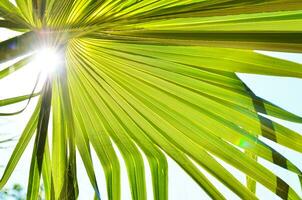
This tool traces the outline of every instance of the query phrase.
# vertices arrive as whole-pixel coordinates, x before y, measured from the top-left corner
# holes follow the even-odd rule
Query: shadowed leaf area
[[[262,158],[296,175],[302,184],[302,174],[299,168],[285,157],[260,139],[264,137],[280,145],[302,153],[302,135],[270,120],[269,116],[296,123],[302,123],[302,117],[291,113],[257,96],[236,76],[236,72],[265,75],[302,78],[302,65],[257,53],[253,50],[261,50],[302,53],[302,0],[294,0],[117,0],[16,0],[15,4],[8,0],[0,0],[0,27],[21,32],[19,36],[0,42],[0,63],[20,58],[17,62],[0,70],[0,80],[10,76],[19,69],[26,68],[41,47],[53,47],[61,56],[54,71],[48,74],[39,92],[36,88],[29,94],[0,100],[0,107],[9,106],[22,102],[29,104],[32,98],[39,98],[34,111],[22,133],[1,177],[0,188],[5,186],[29,143],[33,141],[32,153],[26,199],[35,200],[41,198],[41,183],[44,189],[43,198],[48,200],[59,199],[77,199],[79,192],[76,159],[82,159],[97,200],[106,197],[110,200],[124,199],[121,195],[121,176],[120,161],[125,160],[132,200],[147,200],[145,173],[150,169],[152,180],[153,196],[155,200],[168,200],[168,171],[167,156],[171,157],[212,199],[226,199],[221,192],[198,167],[203,168],[242,199],[256,199],[256,183],[260,183],[282,199],[302,199],[291,186],[267,168],[257,162],[257,158]],[[95,168],[93,161],[100,161],[105,177],[107,193],[100,193]],[[246,184],[239,181],[217,158],[234,167],[246,175]],[[17,112],[0,113],[0,118],[21,114],[27,107]],[[119,158],[114,147],[118,148],[123,157]],[[92,157],[92,149],[96,152],[97,158]],[[39,69],[43,72],[46,67],[42,64]],[[148,162],[146,167],[143,161],[144,155]]]

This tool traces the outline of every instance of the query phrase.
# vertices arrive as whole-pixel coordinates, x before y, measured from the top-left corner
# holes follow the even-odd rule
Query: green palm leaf
[[[40,95],[40,99],[35,110],[17,144],[0,181],[0,189],[5,185],[33,135],[36,137],[31,161],[27,198],[37,200],[42,177],[46,199],[76,199],[78,195],[76,156],[78,150],[97,200],[102,198],[96,176],[91,152],[93,148],[105,174],[108,200],[122,199],[121,190],[120,159],[125,160],[132,199],[142,200],[147,198],[145,174],[146,169],[151,171],[154,200],[168,200],[168,167],[166,155],[176,161],[211,198],[218,199],[225,198],[198,167],[202,167],[242,199],[255,199],[256,183],[260,183],[282,199],[301,199],[296,191],[278,176],[257,162],[257,158],[262,158],[296,175],[302,185],[302,171],[283,155],[262,141],[260,136],[298,152],[302,152],[302,135],[270,120],[270,116],[297,123],[302,123],[302,117],[293,114],[257,96],[236,76],[236,72],[302,78],[302,65],[257,53],[253,50],[268,50],[302,53],[302,3],[297,0],[253,0],[249,1],[219,0],[146,0],[142,1],[44,0],[16,0],[16,6],[7,0],[0,3],[0,26],[14,30],[26,30],[24,34],[0,43],[0,59],[1,63],[23,56],[21,60],[12,65],[0,70],[0,79],[4,79],[15,71],[30,64],[40,46],[51,46],[64,56],[54,73],[48,74],[41,92],[0,100],[0,106],[8,106]],[[243,184],[216,159],[219,158],[247,175],[247,185]],[[114,145],[121,151],[122,158],[118,158]],[[149,166],[144,166],[143,155],[147,158]]]

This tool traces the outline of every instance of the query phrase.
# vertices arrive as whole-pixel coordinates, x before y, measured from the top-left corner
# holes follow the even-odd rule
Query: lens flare
[[[42,72],[47,74],[48,75],[49,75],[55,72],[60,65],[60,64],[62,61],[62,59],[60,55],[56,49],[48,47],[49,48],[45,48],[38,50],[36,54],[32,63],[33,64],[35,68],[40,69]]]

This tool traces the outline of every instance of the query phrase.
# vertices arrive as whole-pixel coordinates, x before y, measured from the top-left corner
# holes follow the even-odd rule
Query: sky
[[[274,77],[257,75],[238,74],[241,79],[259,96],[279,106],[302,117],[302,95],[301,91],[302,85],[302,79]],[[202,189],[172,160],[168,158],[169,170],[169,199],[174,200],[179,200],[188,199],[192,200],[203,199],[210,199]],[[37,72],[36,66],[32,65],[28,66],[14,73],[13,75],[0,80],[0,99],[26,94],[30,93],[36,80]],[[36,101],[35,98],[30,104],[26,111],[19,115],[11,117],[0,117],[0,140],[13,136],[20,135],[35,105]],[[8,187],[16,183],[20,183],[26,188],[32,147],[32,141],[28,148],[27,148],[10,180],[7,185]],[[78,159],[78,180],[80,188],[79,199],[92,199],[93,192],[80,159]],[[259,159],[259,162],[273,171],[288,182],[302,197],[302,192],[299,187],[298,178],[291,173],[277,167],[272,166],[266,161]],[[293,151],[269,141],[263,139],[263,141],[274,147],[294,163],[302,170],[302,154]],[[0,161],[0,175],[1,175],[13,149],[16,142],[3,145],[4,149],[0,149],[1,160]],[[121,160],[122,186],[122,192],[123,200],[131,199],[127,177],[125,164]],[[269,52],[259,52],[267,55],[302,63],[302,54],[277,53]],[[228,199],[235,200],[239,198],[202,169],[200,168]],[[94,162],[98,181],[100,186],[101,194],[106,194],[106,188],[102,168],[98,162]],[[257,183],[257,194],[260,199],[268,200],[279,199],[272,193]],[[278,119],[273,119],[278,122],[302,134],[302,125],[283,121]],[[149,200],[153,199],[150,170],[146,168],[147,191]],[[245,182],[245,177],[241,172],[226,164],[223,165],[234,174],[240,181]],[[5,29],[0,29],[0,42],[17,34],[17,33],[9,31]],[[16,105],[3,108],[0,108],[0,112],[18,110],[24,106],[24,102]],[[0,64],[0,70],[6,67],[9,63]],[[145,166],[148,166],[145,156],[144,158]],[[102,195],[102,199],[107,200],[106,195]],[[119,157],[121,157],[117,148],[115,147]],[[92,156],[96,158],[94,151]]]

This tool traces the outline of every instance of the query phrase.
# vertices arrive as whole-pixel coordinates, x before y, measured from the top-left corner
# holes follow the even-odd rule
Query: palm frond
[[[198,167],[202,167],[242,199],[256,199],[256,183],[260,183],[282,199],[301,199],[299,195],[288,183],[258,162],[258,158],[262,158],[296,175],[302,185],[302,171],[282,154],[262,141],[261,136],[302,154],[302,135],[269,119],[273,117],[302,124],[302,118],[255,95],[237,76],[236,72],[277,76],[302,78],[302,64],[263,55],[252,50],[264,50],[302,53],[302,3],[297,0],[258,0],[244,1],[222,0],[146,0],[142,1],[44,0],[16,0],[16,6],[7,0],[0,2],[0,26],[21,31],[28,30],[24,34],[0,43],[0,63],[25,55],[23,59],[0,71],[0,79],[4,79],[15,71],[27,65],[39,46],[52,45],[65,56],[55,72],[49,75],[41,92],[0,100],[0,107],[24,101],[39,94],[40,99],[33,114],[23,132],[0,181],[0,189],[5,185],[33,135],[36,137],[33,150],[27,195],[27,199],[37,199],[42,177],[46,199],[76,199],[78,195],[76,156],[78,150],[97,200],[107,194],[101,194],[93,163],[92,148],[96,153],[105,175],[108,200],[122,200],[120,159],[125,160],[132,199],[138,200],[147,199],[145,171],[150,169],[151,173],[154,199],[161,200],[168,199],[168,167],[166,155],[176,161],[212,199],[226,199],[221,192]],[[235,178],[218,159],[222,160],[245,174],[247,178],[246,185]],[[150,167],[144,166],[143,155],[147,158]],[[123,157],[118,157],[115,144]]]

